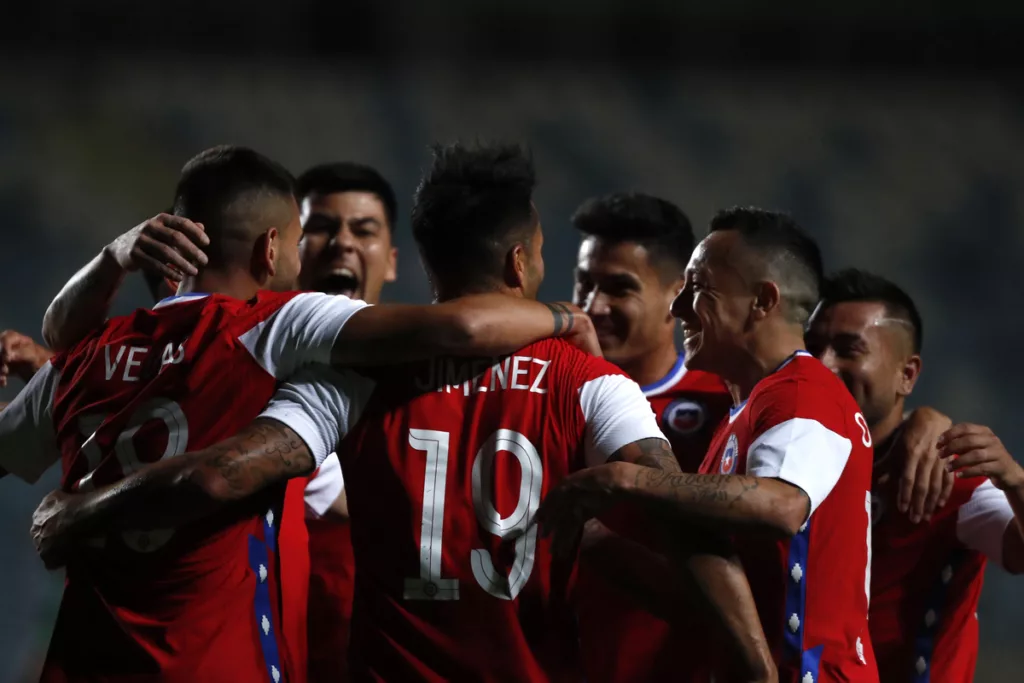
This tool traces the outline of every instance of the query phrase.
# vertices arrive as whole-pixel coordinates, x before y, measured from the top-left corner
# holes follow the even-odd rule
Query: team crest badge
[[[678,400],[669,404],[663,414],[663,423],[676,433],[683,435],[689,435],[699,430],[705,424],[705,412],[702,404],[689,400]]]
[[[721,460],[720,471],[723,474],[732,474],[736,468],[738,457],[738,441],[735,435],[733,434],[728,438],[724,452]]]

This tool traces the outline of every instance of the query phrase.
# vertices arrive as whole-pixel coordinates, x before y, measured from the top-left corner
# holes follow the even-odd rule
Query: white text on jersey
[[[538,394],[547,394],[547,388],[542,384],[552,361],[524,356],[509,356],[498,362],[488,359],[463,360],[448,358],[438,358],[428,364],[423,374],[416,378],[416,388],[425,391],[434,389],[448,393],[461,391],[467,398],[471,392],[483,393],[504,390],[520,390]]]
[[[140,378],[137,368],[141,367],[147,354],[152,350],[148,347],[140,346],[127,346],[119,345],[112,358],[111,345],[106,345],[104,349],[105,367],[105,379],[109,381],[117,374],[121,361],[125,360],[124,367],[120,380],[126,382],[137,382]],[[161,363],[161,367],[182,362],[184,355],[184,346],[186,342],[184,341],[176,345],[171,341],[164,347]]]

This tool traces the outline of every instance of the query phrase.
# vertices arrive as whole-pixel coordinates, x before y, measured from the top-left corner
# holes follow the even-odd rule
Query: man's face
[[[734,230],[712,232],[698,244],[685,271],[684,285],[672,305],[672,314],[681,320],[684,337],[685,363],[687,368],[701,370],[729,377],[748,330],[748,323],[756,300],[754,283],[748,283],[742,275],[747,253],[739,235]]]
[[[666,282],[657,268],[651,264],[647,248],[635,242],[606,240],[589,235],[581,243],[578,254],[573,301],[591,315],[602,351],[608,360],[623,367],[666,344],[674,345],[673,320],[669,309],[681,285],[681,278]]]
[[[359,191],[350,191],[327,194],[310,194],[302,201],[301,222],[303,233],[301,249],[302,273],[299,282],[301,289],[344,295],[378,304],[383,285],[396,279],[397,250],[391,244],[391,231],[384,205],[376,194]]]
[[[900,398],[909,394],[918,373],[914,364],[908,376],[908,361],[916,357],[913,353],[909,329],[900,321],[889,318],[884,304],[877,302],[842,302],[818,309],[810,321],[806,337],[807,348],[842,379],[859,405],[869,426],[873,426],[892,412]]]
[[[277,241],[277,254],[275,266],[275,273],[269,284],[269,289],[276,291],[293,291],[300,276],[301,263],[299,253],[299,243],[302,236],[302,230],[299,218],[298,206],[293,203],[289,223],[279,231]]]

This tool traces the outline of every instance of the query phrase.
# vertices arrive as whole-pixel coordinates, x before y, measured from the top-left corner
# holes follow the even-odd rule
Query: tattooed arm
[[[47,345],[55,351],[67,350],[105,322],[114,299],[128,272],[143,268],[172,279],[176,283],[182,279],[182,274],[195,275],[198,271],[195,264],[205,265],[207,258],[201,249],[210,243],[201,226],[184,218],[165,214],[158,214],[115,239],[66,283],[45,312],[42,336]]]
[[[241,500],[275,483],[313,471],[314,460],[304,441],[290,428],[274,420],[260,418],[237,435],[208,448],[166,459],[137,471],[114,484],[85,494],[52,493],[43,500],[33,517],[32,534],[39,552],[49,567],[62,565],[73,543],[100,533],[122,529],[143,529],[180,526],[213,514],[230,503]]]
[[[663,537],[662,555],[637,542],[614,533],[595,519],[585,527],[580,550],[581,560],[649,612],[671,623],[695,607],[707,611],[724,630],[726,643],[730,650],[734,680],[767,681],[775,679],[775,668],[744,571],[727,538],[709,532],[681,527],[670,519],[651,515],[650,523],[658,526]],[[680,466],[668,443],[662,439],[648,438],[626,445],[612,456],[612,462],[627,463],[665,475],[681,474]]]
[[[790,536],[795,535],[809,516],[811,508],[810,498],[803,489],[780,479],[742,475],[715,475],[662,471],[626,462],[613,462],[603,466],[582,471],[563,480],[557,489],[549,493],[538,516],[549,527],[579,526],[615,502],[633,501],[656,513],[668,514],[719,529],[756,528],[771,530]]]
[[[366,307],[353,314],[338,335],[332,350],[331,361],[334,366],[369,366],[409,361],[441,355],[492,357],[511,353],[531,343],[550,337],[561,337],[590,352],[599,351],[590,318],[574,305],[562,303],[545,304],[504,294],[489,293],[468,296],[435,305],[386,305]]]

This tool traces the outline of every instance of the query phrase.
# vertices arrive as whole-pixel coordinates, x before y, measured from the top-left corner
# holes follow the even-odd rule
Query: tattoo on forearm
[[[575,317],[565,304],[559,303],[548,303],[544,305],[552,312],[554,320],[554,331],[553,336],[560,336],[564,334],[568,334],[572,329],[575,321]]]
[[[742,475],[717,475],[659,471],[649,468],[637,473],[635,484],[638,489],[651,488],[667,489],[670,496],[678,501],[686,503],[718,503],[730,508],[735,506],[749,493],[759,488],[759,478]]]
[[[681,473],[680,465],[669,445],[664,439],[654,437],[642,439],[626,445],[614,454],[610,460],[619,460],[643,466],[667,473]]]
[[[201,468],[206,475],[216,475],[225,482],[233,497],[242,498],[252,494],[277,481],[308,473],[313,467],[313,458],[303,440],[289,428],[275,420],[260,420],[236,437],[211,448]]]

